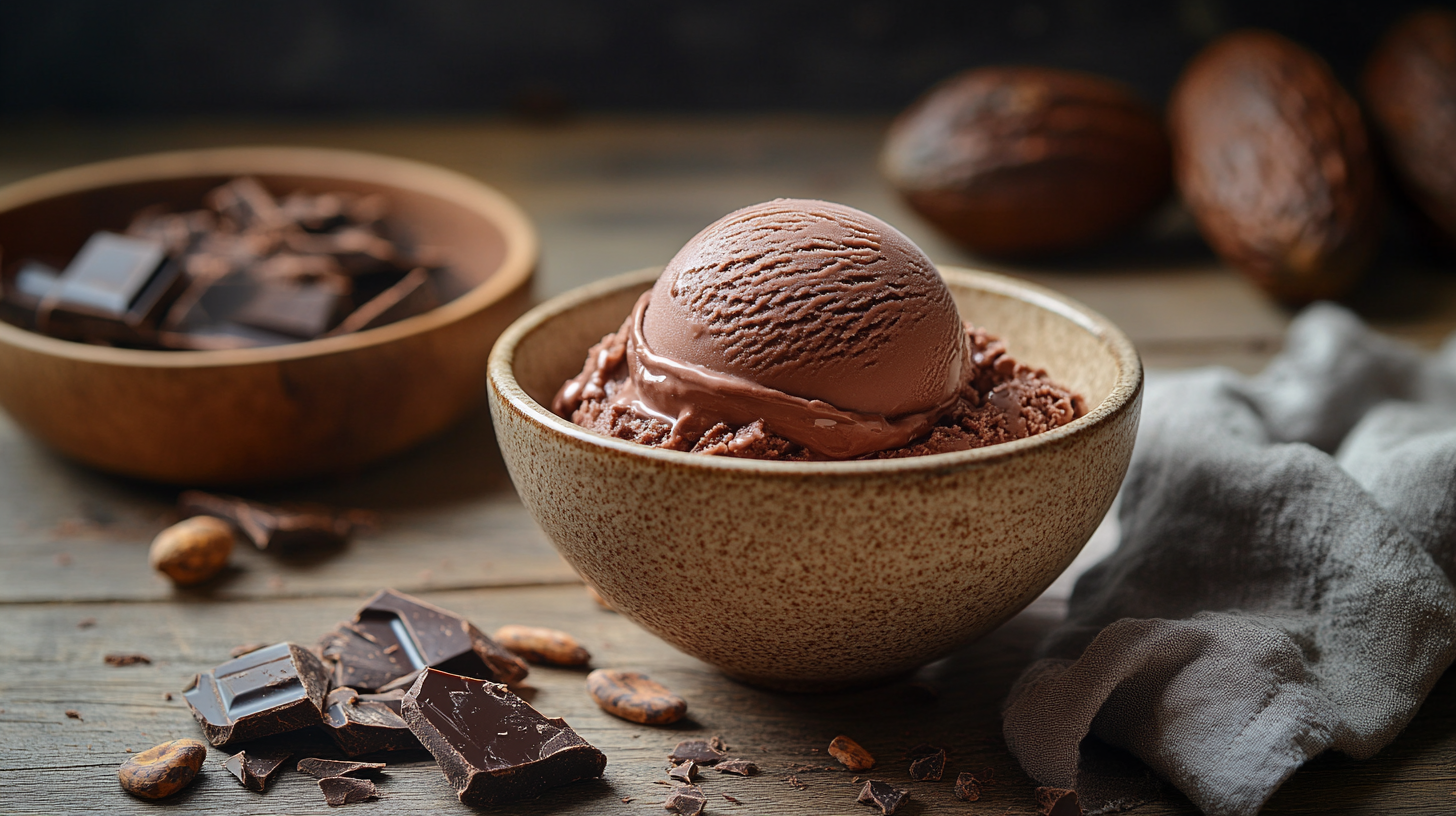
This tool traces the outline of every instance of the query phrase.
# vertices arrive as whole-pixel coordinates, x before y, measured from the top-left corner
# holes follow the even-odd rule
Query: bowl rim
[[[0,188],[0,213],[55,197],[128,184],[201,176],[289,175],[363,182],[409,190],[451,202],[489,219],[501,231],[506,251],[500,265],[489,277],[451,301],[426,312],[387,325],[345,335],[260,348],[216,350],[155,350],[112,348],[54,338],[0,321],[0,343],[47,355],[76,361],[151,368],[205,368],[274,363],[345,352],[390,343],[408,336],[430,332],[493,306],[530,281],[539,257],[539,237],[523,210],[498,190],[462,173],[419,161],[354,150],[283,146],[239,146],[151,153],[79,165],[27,178]]]
[[[1104,425],[1136,403],[1144,384],[1142,362],[1131,340],[1108,319],[1076,301],[1046,287],[995,273],[954,266],[937,266],[946,282],[1019,299],[1068,319],[1093,335],[1112,352],[1119,372],[1108,397],[1083,416],[1066,425],[1027,438],[964,451],[883,460],[811,462],[788,462],[711,456],[649,447],[595,433],[556,415],[527,394],[513,375],[514,354],[519,343],[546,321],[598,299],[629,288],[650,284],[660,274],[662,267],[637,270],[578,287],[538,305],[511,324],[500,336],[489,358],[487,378],[492,399],[499,396],[515,410],[565,442],[609,454],[649,460],[676,467],[788,477],[861,477],[912,472],[936,473],[991,465],[1041,449],[1059,449],[1071,444],[1097,426]]]

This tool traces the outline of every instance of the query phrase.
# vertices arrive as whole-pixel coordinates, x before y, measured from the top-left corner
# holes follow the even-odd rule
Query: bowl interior
[[[1119,379],[1120,359],[1108,334],[1109,326],[1044,289],[996,275],[942,266],[942,272],[954,296],[962,318],[1001,337],[1016,360],[1046,370],[1053,380],[1084,396],[1089,412],[1111,395]],[[620,327],[641,293],[655,282],[655,270],[646,270],[584,288],[574,303],[542,322],[516,345],[512,369],[519,385],[535,402],[547,407],[564,381],[580,372],[588,347]]]
[[[291,173],[206,173],[176,178],[130,181],[68,192],[0,212],[0,245],[3,249],[5,267],[10,270],[22,259],[34,259],[62,268],[95,230],[124,231],[138,210],[159,205],[173,212],[200,208],[206,193],[240,174],[258,178],[276,197],[297,191],[310,193],[341,192],[385,194],[389,203],[387,221],[396,239],[441,250],[449,269],[438,278],[443,299],[452,299],[482,283],[501,267],[507,253],[507,240],[500,228],[458,203],[417,190],[362,180]]]

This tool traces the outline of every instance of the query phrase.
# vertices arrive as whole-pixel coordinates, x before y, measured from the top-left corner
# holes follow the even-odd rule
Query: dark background
[[[388,3],[371,0],[152,0],[146,3],[103,0],[0,2],[0,116],[15,118],[106,118],[200,114],[375,116],[506,112],[546,118],[578,112],[733,111],[892,112],[936,81],[963,67],[1002,62],[1036,63],[1100,72],[1131,83],[1153,102],[1162,102],[1185,60],[1219,33],[1242,26],[1270,27],[1317,50],[1348,84],[1380,34],[1400,14],[1430,2],[1230,0],[1048,0],[1001,2],[894,2],[890,0],[745,0],[741,2],[645,2],[641,0],[418,0]]]

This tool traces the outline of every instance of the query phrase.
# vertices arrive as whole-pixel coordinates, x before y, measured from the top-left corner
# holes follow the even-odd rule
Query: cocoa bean
[[[875,759],[870,753],[855,741],[847,736],[841,735],[833,739],[828,747],[828,753],[851,771],[865,771],[873,768],[875,764]]]
[[[543,663],[564,666],[578,666],[587,664],[592,656],[571,635],[555,629],[517,625],[506,625],[497,630],[493,637],[502,646],[531,663]]]
[[[152,567],[165,574],[177,585],[196,584],[213,577],[227,564],[234,543],[232,527],[226,521],[208,516],[196,516],[169,527],[157,535],[151,546],[149,558]]]
[[[972,252],[1001,256],[1042,255],[1090,246],[1129,228],[1166,197],[1170,187],[1170,150],[1162,122],[1154,111],[1121,84],[1095,75],[1033,67],[990,67],[965,72],[942,82],[900,115],[892,125],[880,158],[883,172],[914,210]]]
[[[1278,299],[1293,304],[1340,296],[1353,287],[1377,248],[1384,208],[1369,140],[1358,107],[1319,57],[1273,32],[1248,30],[1225,35],[1191,61],[1172,93],[1169,114],[1178,186],[1204,237],[1221,256]]]
[[[1447,244],[1456,244],[1456,163],[1451,160],[1456,151],[1456,11],[1431,9],[1405,16],[1385,34],[1366,66],[1362,81],[1365,99],[1374,124],[1383,138],[1390,163],[1407,193],[1445,237]]]
[[[685,700],[643,674],[609,669],[598,669],[589,674],[586,681],[588,692],[602,709],[619,718],[643,724],[664,725],[676,722],[684,716],[688,705]]]
[[[200,771],[207,755],[207,745],[195,739],[178,739],[155,746],[130,757],[119,767],[118,776],[122,788],[133,795],[147,799],[159,799],[171,796],[191,783]]]

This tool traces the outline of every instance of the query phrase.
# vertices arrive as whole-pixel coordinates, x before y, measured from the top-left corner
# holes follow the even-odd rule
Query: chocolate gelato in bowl
[[[1080,397],[1050,381],[1045,372],[1017,363],[997,337],[960,320],[952,295],[929,259],[897,229],[866,213],[829,202],[781,199],[733,212],[696,235],[670,262],[651,291],[641,297],[623,326],[589,350],[582,372],[563,386],[551,404],[554,412],[594,431],[654,447],[752,459],[817,460],[900,457],[959,451],[1022,438],[1066,424],[1085,412]]]
[[[748,683],[789,690],[821,690],[873,683],[904,674],[993,629],[1038,596],[1074,558],[1110,507],[1131,456],[1142,392],[1142,367],[1128,338],[1102,317],[1049,290],[994,274],[934,266],[897,231],[865,213],[822,202],[778,201],[734,213],[703,231],[663,270],[645,270],[581,288],[539,306],[507,329],[490,356],[488,390],[498,440],[522,501],[566,559],[618,610],[673,645]]]

